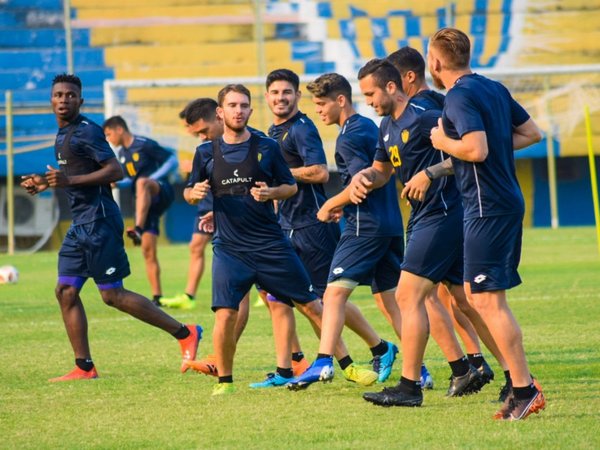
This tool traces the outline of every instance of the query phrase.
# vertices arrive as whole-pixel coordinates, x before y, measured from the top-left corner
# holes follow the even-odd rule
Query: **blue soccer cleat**
[[[301,375],[292,379],[287,385],[288,389],[293,390],[299,390],[306,389],[311,384],[319,381],[326,382],[331,382],[334,376],[333,357],[328,357],[326,358],[320,358],[314,361],[312,365]]]
[[[277,373],[268,373],[264,381],[250,384],[249,387],[252,388],[266,388],[279,387],[287,385],[287,384],[294,379],[292,377],[288,378],[284,377]]]
[[[422,364],[420,377],[421,389],[429,389],[427,390],[433,389],[434,385],[432,377],[425,365],[426,364]]]
[[[378,382],[381,383],[386,381],[389,377],[398,352],[398,348],[394,343],[386,342],[387,346],[387,350],[384,354],[375,356],[371,361],[374,371],[378,373]]]

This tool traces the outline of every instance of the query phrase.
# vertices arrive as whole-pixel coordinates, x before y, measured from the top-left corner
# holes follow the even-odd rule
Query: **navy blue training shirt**
[[[148,177],[159,169],[173,154],[173,153],[165,149],[155,141],[151,139],[139,136],[134,136],[134,140],[129,148],[122,147],[119,151],[119,162],[122,164],[125,175],[132,179],[135,187],[135,181],[141,177]]]
[[[215,228],[214,245],[223,245],[231,247],[240,252],[252,252],[278,245],[286,239],[280,226],[271,201],[257,203],[246,188],[259,179],[271,186],[285,184],[294,185],[295,181],[281,153],[277,142],[267,137],[263,137],[253,134],[254,138],[258,140],[256,154],[252,154],[250,140],[239,144],[228,144],[220,137],[219,145],[225,165],[228,175],[215,178],[214,167],[213,143],[209,141],[197,147],[193,162],[193,167],[186,187],[193,187],[195,183],[209,179],[213,196],[213,205]],[[231,194],[222,195],[217,191],[225,187],[231,188]],[[257,170],[250,170],[252,165],[256,165]],[[248,160],[253,157],[257,160]]]
[[[60,169],[66,176],[81,175],[89,174],[102,168],[100,163],[116,157],[114,153],[107,142],[102,128],[98,125],[84,116],[79,115],[74,121],[59,129],[55,142],[55,156]],[[74,226],[92,222],[105,217],[120,214],[120,210],[113,198],[110,183],[101,185],[89,186],[69,186],[64,188],[68,199]]]
[[[444,129],[447,136],[454,139],[460,139],[469,132],[482,131],[486,133],[488,148],[488,156],[484,162],[466,162],[453,157],[454,172],[463,200],[465,218],[484,217],[511,214],[522,214],[524,210],[524,199],[516,177],[513,143],[513,128],[521,125],[529,119],[529,115],[512,97],[507,89],[501,84],[477,74],[461,76],[447,93],[442,117]]]
[[[395,121],[390,115],[383,119],[380,126],[378,148],[375,159],[384,162],[391,162],[403,184],[409,181],[414,175],[428,167],[443,161],[447,156],[442,152],[433,148],[430,138],[431,129],[437,125],[437,121],[441,114],[441,106],[437,94],[433,95],[428,91],[423,91],[410,99],[402,115]],[[433,181],[425,196],[423,201],[409,199],[412,208],[410,220],[411,223],[425,216],[439,214],[446,214],[451,208],[460,208],[460,195],[453,177],[444,177]]]
[[[403,232],[403,226],[397,196],[395,181],[393,176],[386,185],[371,192],[363,202],[358,205],[351,204],[344,206],[344,216],[347,222],[343,232],[368,237],[401,236]],[[335,160],[344,188],[348,185],[354,175],[366,168],[371,167],[376,152],[378,137],[378,127],[372,120],[358,114],[354,114],[345,121],[336,141]]]
[[[327,163],[323,145],[317,129],[313,122],[299,111],[294,117],[279,125],[271,125],[268,131],[268,135],[279,142],[282,154],[290,168],[295,168]],[[327,199],[323,184],[317,184],[297,182],[298,186],[298,191],[295,195],[279,204],[279,210],[281,227],[286,230],[296,229],[319,223],[317,212]]]

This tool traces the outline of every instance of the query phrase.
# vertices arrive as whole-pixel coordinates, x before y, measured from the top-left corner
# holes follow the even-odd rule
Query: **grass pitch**
[[[249,323],[238,347],[234,377],[239,392],[232,396],[213,398],[209,395],[216,379],[193,373],[179,374],[180,350],[172,337],[104,305],[90,280],[81,292],[88,314],[92,352],[101,377],[92,381],[51,384],[46,379],[68,372],[74,362],[53,293],[56,276],[56,252],[0,257],[0,265],[13,264],[21,271],[18,285],[0,285],[0,448],[319,448],[571,448],[600,448],[600,260],[592,228],[566,228],[558,230],[533,229],[525,230],[521,273],[524,283],[509,293],[509,302],[522,327],[530,368],[543,384],[547,400],[547,410],[520,423],[499,423],[491,420],[503,375],[489,352],[484,352],[498,378],[478,395],[447,400],[444,396],[450,371],[434,341],[429,344],[425,360],[436,382],[435,390],[426,392],[422,408],[381,408],[364,402],[361,393],[382,387],[362,388],[345,381],[338,370],[333,384],[317,384],[302,392],[289,392],[284,389],[253,391],[246,386],[274,368],[275,361],[269,316],[264,307],[252,306]],[[183,244],[159,248],[165,295],[181,292],[185,284],[189,249]],[[212,351],[211,333],[214,314],[210,311],[210,272],[203,279],[198,293],[199,305],[194,311],[172,313],[179,321],[201,323],[206,330],[200,349],[202,356]],[[393,339],[394,334],[377,310],[366,289],[360,288],[352,298],[384,338]],[[131,248],[129,254],[134,274],[126,280],[126,287],[149,295],[140,250]],[[319,345],[305,319],[298,317],[298,329],[306,355],[313,359]],[[344,333],[355,362],[367,363],[371,354],[355,335]],[[386,385],[394,385],[399,377],[399,362]]]

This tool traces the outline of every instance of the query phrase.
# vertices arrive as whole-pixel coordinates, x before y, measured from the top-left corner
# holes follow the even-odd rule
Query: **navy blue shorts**
[[[520,262],[522,235],[522,214],[508,215],[469,219],[464,222],[464,234],[465,238],[464,245],[465,258],[464,269],[464,280],[470,283],[471,291],[475,293],[510,289],[520,284],[521,280],[517,270]]]
[[[58,276],[92,278],[97,284],[107,284],[117,282],[130,275],[130,267],[124,247],[123,234],[124,228],[121,216],[113,215],[90,223],[79,225],[70,225],[58,254]]]
[[[462,285],[463,275],[463,213],[461,208],[456,211],[452,211],[445,215],[438,215],[419,219],[407,232],[407,244],[402,269],[413,274],[426,278],[435,283],[445,280],[457,285]]]
[[[272,294],[279,300],[287,304],[295,303],[307,303],[316,300],[317,296],[312,291],[310,279],[303,265],[288,241],[282,241],[280,245],[264,249],[259,252],[242,252],[220,245],[213,245],[212,283],[212,307],[213,311],[220,308],[238,309],[240,301],[251,288],[254,283],[258,283],[262,289]]]
[[[314,291],[321,299],[326,288],[330,267],[337,244],[340,238],[340,230],[338,225],[334,223],[325,223],[321,222],[316,224],[293,230],[284,230],[284,232],[291,242],[294,249],[300,258],[309,275],[313,285]]]
[[[402,236],[386,237],[365,237],[352,234],[343,234],[335,251],[329,275],[328,282],[332,282],[341,278],[353,280],[361,285],[370,285],[374,294],[395,288],[399,282],[401,264],[403,257],[404,244]]]
[[[172,186],[167,181],[161,180],[156,181],[160,185],[160,190],[158,194],[152,198],[152,202],[148,212],[146,221],[143,227],[143,231],[152,233],[158,235],[160,234],[160,218],[169,207],[170,207],[174,200],[174,192]]]

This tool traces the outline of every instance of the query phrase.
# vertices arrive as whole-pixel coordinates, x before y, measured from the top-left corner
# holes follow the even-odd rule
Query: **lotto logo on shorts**
[[[111,274],[115,273],[116,269],[115,267],[110,267],[110,268],[106,270],[105,274],[108,275],[113,275]]]
[[[479,274],[474,278],[474,282],[478,284],[479,284],[486,280],[487,278],[487,276],[483,274]]]
[[[341,267],[338,267],[334,268],[332,272],[334,273],[332,274],[338,275],[342,273],[343,273],[344,269]]]

